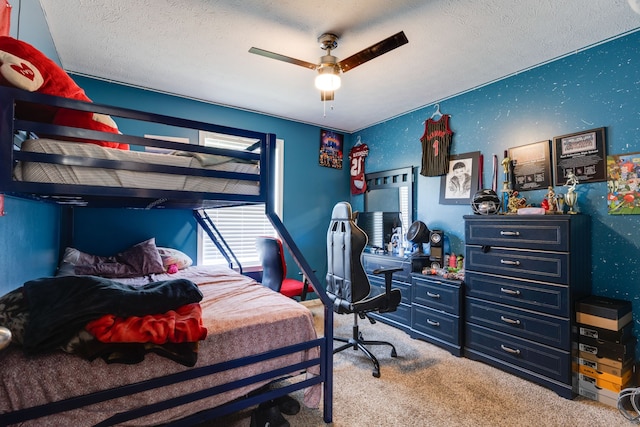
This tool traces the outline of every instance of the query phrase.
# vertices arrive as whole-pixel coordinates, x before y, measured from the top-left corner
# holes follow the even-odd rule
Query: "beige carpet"
[[[479,362],[453,356],[449,352],[422,341],[412,339],[404,332],[379,322],[373,325],[366,321],[360,321],[360,328],[365,338],[389,340],[397,346],[398,358],[391,358],[387,347],[372,347],[381,364],[381,378],[373,378],[370,361],[360,352],[346,350],[334,356],[333,426],[343,427],[362,426],[562,426],[590,427],[595,426],[611,427],[635,425],[623,417],[616,409],[579,396],[574,400],[567,400],[547,389]],[[297,416],[285,416],[293,427],[307,427],[324,426],[321,409],[311,409],[304,407]],[[210,425],[233,426],[250,426],[250,411],[248,410]],[[337,336],[350,336],[353,317],[348,315],[336,315],[334,329]],[[322,323],[323,308],[316,306],[311,308],[318,324]],[[293,394],[301,402],[301,391]]]

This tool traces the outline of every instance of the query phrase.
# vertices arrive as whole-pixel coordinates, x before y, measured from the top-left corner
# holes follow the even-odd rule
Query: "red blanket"
[[[162,314],[147,315],[140,317],[135,316],[124,318],[113,315],[105,315],[87,324],[85,328],[101,342],[110,343],[124,342],[131,343],[145,343],[150,342],[155,344],[193,342],[205,339],[208,330],[203,326],[201,305],[193,302]]]

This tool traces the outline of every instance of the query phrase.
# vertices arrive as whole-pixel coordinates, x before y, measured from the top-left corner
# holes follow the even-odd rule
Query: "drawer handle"
[[[515,325],[520,325],[521,322],[520,321],[516,319],[512,319],[502,316],[501,315],[501,319],[503,322]]]
[[[506,352],[517,355],[521,354],[519,349],[513,349],[501,344],[501,349]]]
[[[501,259],[500,262],[501,264],[510,265],[519,266],[520,264],[520,262],[516,260],[517,261]]]
[[[500,291],[507,294],[512,295],[520,295],[520,291],[518,290],[513,290],[504,288],[500,288]]]
[[[518,236],[521,234],[517,231],[500,231],[500,235],[503,236]]]
[[[429,325],[434,326],[440,327],[440,323],[435,321],[429,320],[431,319],[426,319],[426,321]]]
[[[441,297],[440,294],[428,292],[428,291],[426,292],[427,296],[428,296],[432,298],[439,299]]]

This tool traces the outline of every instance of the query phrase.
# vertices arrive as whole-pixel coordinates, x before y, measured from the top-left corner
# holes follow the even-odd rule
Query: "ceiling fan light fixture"
[[[329,65],[320,67],[318,75],[315,80],[315,84],[316,88],[322,91],[333,91],[338,89],[341,85],[341,79],[339,75],[339,71],[335,65]]]

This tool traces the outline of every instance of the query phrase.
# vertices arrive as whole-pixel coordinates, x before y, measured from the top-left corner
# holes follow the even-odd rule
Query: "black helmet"
[[[482,189],[475,193],[472,199],[472,208],[475,214],[486,215],[492,214],[496,214],[499,212],[501,205],[501,201],[496,192],[490,189]]]

